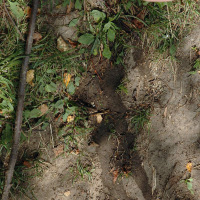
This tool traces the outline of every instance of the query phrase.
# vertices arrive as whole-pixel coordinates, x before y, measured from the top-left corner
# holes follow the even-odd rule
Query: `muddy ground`
[[[75,99],[87,108],[89,113],[100,113],[103,118],[101,124],[95,123],[91,114],[89,119],[96,127],[85,141],[80,142],[79,147],[80,153],[73,153],[55,157],[53,149],[57,144],[52,145],[52,136],[56,135],[56,130],[52,121],[52,126],[44,132],[37,130],[33,131],[32,142],[36,148],[31,150],[39,151],[43,161],[39,168],[40,175],[29,181],[32,191],[22,196],[13,197],[13,199],[63,200],[154,200],[158,199],[167,200],[196,200],[200,199],[199,183],[200,175],[199,169],[200,161],[200,137],[199,112],[200,100],[199,95],[200,77],[198,73],[194,75],[189,74],[197,55],[190,48],[195,45],[199,48],[200,40],[199,32],[200,26],[198,25],[191,34],[183,39],[177,51],[176,58],[162,58],[158,54],[151,55],[137,42],[137,47],[129,49],[125,56],[125,66],[114,66],[111,61],[95,58],[82,79],[75,95]],[[149,109],[151,113],[148,122],[143,129],[137,132],[132,125],[130,120],[138,109]],[[77,165],[77,159],[90,167],[91,176],[89,181],[87,176],[83,179],[79,178],[75,179],[72,170]],[[123,80],[128,92],[128,94],[115,90]],[[194,195],[188,190],[184,180],[193,178],[192,187]],[[193,165],[191,173],[187,171],[186,165],[190,161]],[[118,172],[118,180],[113,179]],[[135,44],[134,38],[131,43]],[[37,173],[34,168],[33,173]]]

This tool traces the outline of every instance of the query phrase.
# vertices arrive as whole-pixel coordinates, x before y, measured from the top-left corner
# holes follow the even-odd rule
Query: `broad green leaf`
[[[98,23],[98,22],[102,21],[106,18],[106,14],[105,13],[98,10],[93,10],[91,13],[91,14],[94,18],[94,21]]]
[[[73,27],[77,25],[79,20],[80,19],[76,18],[74,20],[73,18],[69,24],[69,27]]]
[[[78,42],[86,45],[90,45],[93,41],[94,43],[94,36],[91,34],[87,33],[85,34],[80,36],[78,40]]]
[[[73,83],[71,81],[68,85],[68,92],[72,95],[73,95],[75,91],[75,87]]]
[[[67,118],[69,115],[70,114],[66,112],[63,116],[63,121],[66,122]]]
[[[111,57],[111,52],[108,46],[106,46],[103,51],[103,56],[108,59],[112,58]]]
[[[52,82],[51,83],[46,85],[45,88],[46,93],[47,92],[51,92],[52,93],[56,92],[57,88],[56,84]]]
[[[75,5],[75,9],[81,10],[82,8],[82,2],[81,4],[80,0],[76,0]]]
[[[63,100],[59,100],[55,103],[54,107],[57,109],[62,109],[64,105],[64,101]]]
[[[187,186],[188,190],[192,190],[192,183],[191,182],[187,182]]]
[[[78,86],[79,86],[80,77],[76,77],[75,80],[75,85]]]
[[[30,111],[30,116],[28,117],[33,118],[37,118],[41,115],[41,111],[38,109],[34,109]]]
[[[97,38],[96,38],[92,48],[91,50],[91,54],[96,55],[98,54],[100,46],[100,40]]]
[[[110,21],[104,25],[103,31],[107,32],[106,31],[111,27],[111,22]]]
[[[14,2],[8,1],[9,2],[11,11],[14,16],[20,21],[21,21],[24,15],[24,12],[17,1]]]
[[[115,40],[115,30],[111,29],[109,29],[107,33],[108,40],[112,42]]]

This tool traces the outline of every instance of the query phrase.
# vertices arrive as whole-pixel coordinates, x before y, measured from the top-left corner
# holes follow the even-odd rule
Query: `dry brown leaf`
[[[97,122],[97,123],[101,123],[103,119],[101,114],[96,114]]]
[[[29,168],[33,165],[31,165],[30,162],[26,161],[24,161],[23,164],[25,167]]]
[[[24,13],[25,13],[27,18],[30,18],[31,16],[31,7],[29,6],[27,6],[24,11]]]
[[[74,4],[72,0],[70,0],[70,2],[68,6],[67,4],[67,9],[66,13],[69,14],[74,7]]]
[[[61,144],[59,145],[55,148],[53,150],[56,157],[63,153],[64,151],[64,146],[65,145]]]
[[[48,106],[46,104],[43,104],[37,108],[41,111],[41,115],[39,116],[42,116],[47,113],[48,109]]]
[[[74,115],[69,115],[67,118],[67,122],[69,123],[74,121],[75,117]]]
[[[29,70],[28,72],[27,70],[26,82],[33,87],[34,85],[33,81],[34,77],[34,70]]]
[[[70,191],[66,191],[64,194],[66,197],[70,196],[71,192]]]
[[[64,73],[63,78],[64,76],[63,81],[64,83],[66,87],[67,87],[71,79],[71,75],[67,73]]]
[[[71,48],[69,46],[61,36],[59,36],[57,40],[57,49],[62,52],[67,51]]]
[[[80,46],[80,43],[72,41],[73,40],[67,39],[69,43],[71,46],[71,47],[76,48],[78,46]]]
[[[113,173],[113,183],[115,183],[118,177],[118,170],[114,170]]]
[[[191,173],[192,169],[192,163],[190,161],[188,164],[187,162],[186,169],[189,170],[187,171]]]
[[[42,35],[40,33],[36,32],[33,34],[33,38],[34,42],[38,42],[39,41],[42,39]]]
[[[133,22],[135,26],[139,29],[143,28],[144,27],[144,23],[141,22],[142,20],[143,22],[146,14],[146,11],[144,10],[142,10],[137,16],[138,19],[134,19]],[[139,19],[141,20],[138,20]]]

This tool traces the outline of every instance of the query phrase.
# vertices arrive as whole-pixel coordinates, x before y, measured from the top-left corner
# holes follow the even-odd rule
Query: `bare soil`
[[[189,74],[196,56],[191,47],[195,45],[199,47],[200,39],[199,32],[200,26],[196,26],[193,32],[181,42],[177,52],[176,58],[162,58],[158,55],[148,55],[138,43],[137,48],[130,49],[125,56],[126,66],[114,66],[110,61],[94,58],[82,79],[80,85],[75,94],[75,100],[85,106],[91,115],[89,119],[95,128],[88,140],[80,144],[81,154],[66,154],[56,158],[53,151],[51,135],[56,135],[56,128],[53,126],[45,132],[35,131],[33,142],[40,141],[43,145],[43,149],[39,146],[33,150],[40,149],[43,162],[38,169],[42,173],[31,180],[32,193],[27,192],[27,196],[13,197],[13,199],[66,200],[152,200],[160,199],[165,200],[200,200],[199,184],[200,176],[199,168],[200,160],[199,108],[200,104],[199,92],[200,78],[198,73],[194,75]],[[151,108],[149,123],[138,134],[131,125],[130,119],[138,108]],[[78,158],[85,164],[92,166],[91,173],[91,180],[78,178],[76,180],[71,170],[75,167]],[[128,90],[128,94],[123,93],[117,93],[116,89],[123,79]],[[183,181],[191,177],[194,195],[192,195]],[[103,119],[99,125],[93,118],[91,113],[101,114]],[[190,161],[193,165],[191,173],[187,171],[186,165]],[[118,180],[114,182],[114,172],[118,172]],[[36,173],[35,169],[28,173]]]

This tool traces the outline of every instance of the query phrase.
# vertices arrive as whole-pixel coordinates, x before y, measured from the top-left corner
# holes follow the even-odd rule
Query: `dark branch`
[[[33,0],[33,7],[31,15],[31,18],[29,26],[29,31],[27,40],[26,44],[26,48],[25,52],[26,56],[23,61],[22,68],[21,67],[20,81],[18,95],[18,103],[17,107],[16,116],[15,126],[13,142],[12,149],[9,162],[8,169],[6,172],[5,177],[5,181],[4,188],[2,196],[2,200],[7,200],[9,196],[9,192],[12,185],[11,184],[14,170],[17,159],[21,132],[21,128],[23,116],[23,111],[25,94],[26,80],[26,75],[28,68],[29,60],[29,56],[31,52],[33,40],[33,36],[35,28],[38,4],[39,4],[39,0]]]

